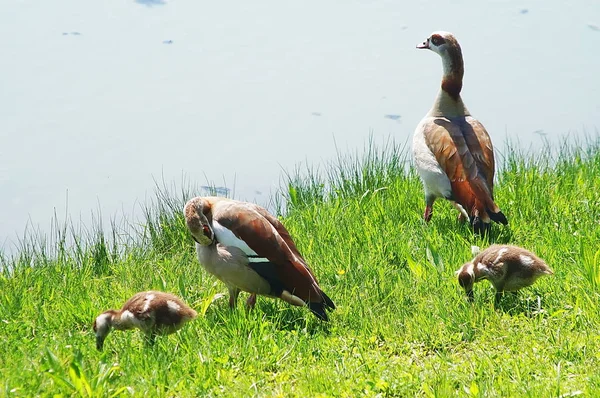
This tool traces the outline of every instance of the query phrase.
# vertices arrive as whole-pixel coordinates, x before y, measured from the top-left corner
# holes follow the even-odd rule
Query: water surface
[[[131,213],[152,194],[155,179],[181,182],[182,175],[194,182],[234,188],[236,197],[265,203],[278,186],[282,172],[300,163],[319,164],[335,158],[336,145],[340,151],[361,149],[371,133],[377,143],[391,137],[401,142],[408,140],[419,120],[429,109],[440,84],[441,64],[437,55],[414,48],[434,30],[453,31],[462,45],[466,71],[462,98],[474,116],[483,121],[499,149],[507,137],[528,145],[544,135],[551,140],[570,132],[594,132],[600,116],[600,51],[600,8],[595,1],[582,1],[569,5],[561,1],[442,2],[352,1],[307,1],[294,4],[272,0],[256,2],[207,2],[147,0],[125,0],[44,2],[25,0],[4,3],[0,15],[0,35],[3,39],[0,76],[0,246],[9,246],[30,221],[45,231],[56,208],[57,216],[88,219],[91,210],[100,209],[105,218],[120,212]]]

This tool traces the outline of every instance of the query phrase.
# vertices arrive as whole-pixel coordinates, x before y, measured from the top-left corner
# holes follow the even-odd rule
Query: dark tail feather
[[[308,304],[309,308],[313,313],[316,316],[320,319],[324,321],[328,321],[329,320],[327,315],[325,311],[325,306],[323,302],[318,303],[316,302],[311,302],[309,303]]]
[[[323,292],[321,290],[321,294],[324,301],[324,305],[330,309],[331,310],[335,309],[336,307],[332,300]]]
[[[488,208],[487,212],[490,218],[491,219],[496,222],[505,225],[509,224],[508,223],[508,221],[504,214],[500,211],[499,211],[495,213],[491,211]]]
[[[332,310],[336,308],[333,302],[325,293],[321,291],[321,296],[324,301],[318,302],[308,302],[308,306],[315,316],[324,321],[328,321],[328,317],[326,311],[327,310]]]

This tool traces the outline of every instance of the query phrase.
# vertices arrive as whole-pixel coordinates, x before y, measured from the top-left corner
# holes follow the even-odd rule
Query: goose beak
[[[416,48],[419,49],[429,49],[429,39],[428,39],[422,43],[417,45]]]

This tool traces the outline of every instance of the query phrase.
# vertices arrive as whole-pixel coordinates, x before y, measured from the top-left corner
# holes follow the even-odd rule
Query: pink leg
[[[431,205],[427,205],[425,210],[424,215],[423,217],[426,222],[429,222],[432,216],[433,211]]]
[[[247,305],[248,309],[253,309],[256,303],[256,294],[250,294],[250,295],[247,300]]]

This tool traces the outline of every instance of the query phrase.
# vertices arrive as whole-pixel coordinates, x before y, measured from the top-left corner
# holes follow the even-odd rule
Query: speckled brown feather
[[[138,293],[131,297],[122,307],[121,312],[125,311],[129,311],[137,318],[141,320],[153,318],[154,324],[158,331],[163,327],[169,328],[173,326],[181,323],[184,318],[189,319],[194,319],[197,315],[196,311],[190,308],[178,297],[169,293],[154,291],[147,291]],[[166,301],[173,301],[180,307],[180,311],[175,312],[170,310]],[[151,293],[154,297],[145,311],[146,299]]]
[[[512,275],[524,281],[523,286],[526,286],[535,281],[536,277],[544,274],[549,275],[553,273],[544,261],[533,253],[523,248],[512,245],[492,245],[480,253],[472,260],[473,264],[482,263],[488,271],[490,281],[500,280]],[[525,266],[522,260],[522,255],[531,258],[533,264]],[[503,252],[500,256],[501,250]]]

